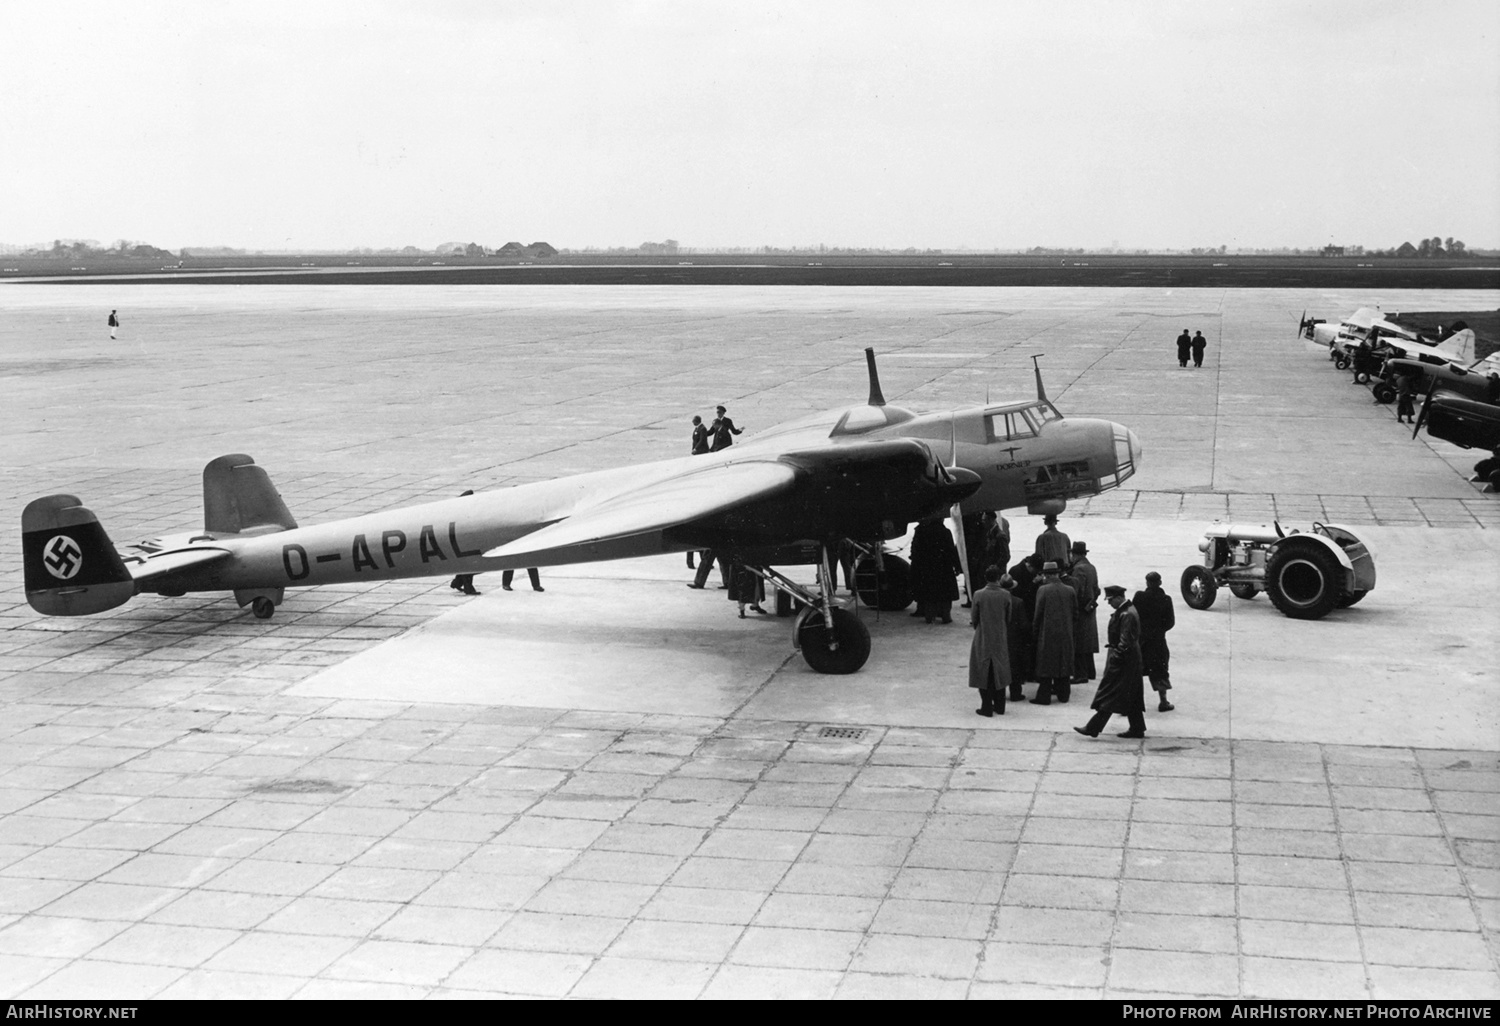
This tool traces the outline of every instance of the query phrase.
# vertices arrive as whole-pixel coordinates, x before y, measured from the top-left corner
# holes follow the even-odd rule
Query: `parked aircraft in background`
[[[885,403],[871,350],[866,350],[870,379],[868,402],[794,420],[715,453],[587,473],[304,527],[298,524],[263,469],[247,455],[220,456],[204,467],[204,528],[116,548],[91,510],[70,494],[54,494],[30,502],[22,514],[25,589],[31,607],[47,615],[75,616],[108,610],[143,592],[175,597],[190,592],[227,591],[262,620],[271,616],[288,588],[569,564],[711,548],[746,564],[804,603],[793,638],[815,671],[853,673],[869,657],[869,632],[855,614],[837,604],[830,560],[845,539],[882,561],[882,542],[903,536],[913,521],[965,511],[1026,507],[1034,512],[1061,512],[1068,499],[1116,487],[1135,472],[1142,450],[1135,433],[1114,422],[1066,417],[1047,399],[1038,367],[1036,399],[923,414]],[[818,584],[805,588],[769,567],[814,561]]]
[[[1378,309],[1362,307],[1336,325],[1320,319],[1307,317],[1305,310],[1299,322],[1299,335],[1329,350],[1329,356],[1341,370],[1352,364],[1354,350],[1365,342],[1382,345],[1394,351],[1397,356],[1446,362],[1468,363],[1472,361],[1475,338],[1474,332],[1465,326],[1440,340],[1428,339],[1417,332],[1385,319]]]

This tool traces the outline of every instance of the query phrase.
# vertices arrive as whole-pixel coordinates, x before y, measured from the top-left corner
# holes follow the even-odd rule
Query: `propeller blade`
[[[1412,438],[1415,439],[1427,418],[1429,406],[1438,384],[1435,379],[1428,390],[1421,410],[1414,424]]]
[[[1298,333],[1301,335],[1305,334],[1307,326],[1306,310],[1305,308],[1299,321]]]

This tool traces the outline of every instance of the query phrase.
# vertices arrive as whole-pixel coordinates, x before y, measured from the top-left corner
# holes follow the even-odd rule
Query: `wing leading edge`
[[[783,494],[794,486],[798,471],[783,462],[766,460],[724,464],[661,481],[610,498],[506,544],[484,551],[484,557],[517,561],[517,565],[542,565],[580,554],[569,550],[586,550],[586,558],[607,558],[605,551],[617,545],[741,506]]]

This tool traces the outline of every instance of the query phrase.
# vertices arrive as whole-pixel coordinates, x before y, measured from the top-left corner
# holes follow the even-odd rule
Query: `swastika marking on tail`
[[[65,535],[53,536],[44,548],[43,562],[50,574],[57,578],[66,580],[75,576],[82,567],[83,557],[81,549],[73,539]]]

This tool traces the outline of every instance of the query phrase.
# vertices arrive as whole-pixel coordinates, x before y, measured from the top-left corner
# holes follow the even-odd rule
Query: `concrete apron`
[[[753,614],[741,621],[712,576],[706,592],[684,588],[691,576],[680,555],[546,570],[546,593],[533,593],[521,574],[510,594],[480,576],[481,597],[294,686],[288,693],[313,697],[663,713],[829,723],[1056,731],[1084,722],[1094,685],[1075,686],[1070,705],[1008,704],[1006,716],[983,721],[974,715],[975,695],[967,686],[968,612],[955,606],[952,626],[930,625],[906,615],[861,610],[874,638],[871,659],[859,673],[844,677],[816,675],[791,648],[790,620]],[[1358,605],[1313,622],[1286,619],[1262,595],[1245,602],[1221,589],[1212,609],[1196,612],[1181,602],[1177,578],[1199,555],[1196,546],[1208,523],[1064,517],[1063,530],[1088,543],[1102,583],[1139,589],[1148,570],[1160,571],[1177,611],[1177,627],[1169,636],[1176,711],[1158,715],[1148,689],[1147,727],[1152,737],[1221,738],[1475,750],[1493,750],[1500,728],[1492,691],[1495,653],[1500,650],[1500,579],[1472,569],[1500,565],[1500,533],[1420,527],[1359,527],[1377,557],[1378,586]],[[1038,519],[1012,518],[1014,537],[1027,540],[1041,529]],[[1098,617],[1102,642],[1109,609],[1102,601]],[[811,580],[808,567],[793,574]]]

